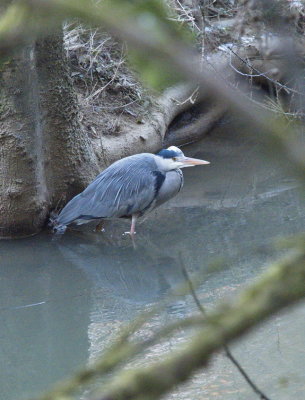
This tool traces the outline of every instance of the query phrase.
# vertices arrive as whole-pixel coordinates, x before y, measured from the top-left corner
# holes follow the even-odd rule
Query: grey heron
[[[69,201],[56,218],[53,224],[56,232],[63,233],[68,225],[72,223],[83,224],[93,220],[99,220],[105,218],[131,218],[130,236],[135,234],[135,226],[137,218],[156,208],[176,195],[183,186],[183,176],[181,168],[209,164],[207,161],[186,157],[179,148],[172,146],[167,149],[161,150],[158,154],[144,153],[129,156],[115,162],[98,175],[92,183],[82,192]]]

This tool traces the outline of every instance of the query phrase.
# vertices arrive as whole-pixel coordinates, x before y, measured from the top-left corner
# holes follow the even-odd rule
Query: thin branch
[[[246,381],[253,390],[259,397],[260,399],[265,400],[270,400],[270,398],[265,395],[256,385],[251,379],[249,376],[232,354],[228,346],[226,345],[225,344],[224,348],[226,355],[229,359],[235,366]]]
[[[179,259],[181,267],[182,272],[187,283],[189,287],[190,292],[192,296],[197,307],[204,317],[208,317],[207,316],[206,312],[203,306],[199,300],[197,295],[196,294],[192,280],[190,278],[183,261],[181,252],[180,254],[179,252]]]
[[[283,84],[282,84],[278,81],[273,79],[267,75],[267,72],[264,73],[260,71],[254,67],[247,61],[240,56],[234,51],[233,51],[231,47],[228,47],[231,53],[232,53],[242,62],[249,68],[253,70],[253,71],[257,73],[255,75],[249,74],[244,74],[233,67],[233,66],[230,61],[230,66],[238,73],[244,75],[252,77],[257,77],[262,76],[275,85],[289,92],[297,94],[303,96],[305,95],[303,92],[300,92]]]
[[[237,69],[232,63],[232,55],[230,52],[230,60],[229,64],[230,66],[237,74],[248,77],[249,78],[260,77],[262,76],[269,80],[273,79],[271,78],[270,78],[266,75],[267,73],[272,71],[272,69],[269,70],[269,71],[257,73],[255,74],[249,73],[245,73]],[[231,52],[235,54],[235,53],[229,48]],[[247,65],[250,69],[250,65],[247,64]],[[246,62],[245,60],[242,61]],[[252,67],[251,67],[252,69],[254,68]],[[257,72],[259,71],[257,70],[256,70]],[[275,81],[275,82],[279,83],[276,81]]]
[[[228,346],[225,344],[223,347],[226,355],[229,359],[235,366],[246,381],[255,393],[259,396],[261,400],[270,400],[270,398],[265,395],[257,386],[252,380],[241,365],[235,358],[231,352]],[[207,318],[206,312],[199,299],[197,295],[192,281],[188,273],[182,258],[182,254],[179,252],[179,258],[181,266],[182,272],[187,282],[192,296],[197,307],[203,316]]]

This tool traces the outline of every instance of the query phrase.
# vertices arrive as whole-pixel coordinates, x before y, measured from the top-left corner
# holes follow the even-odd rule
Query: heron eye
[[[177,157],[173,157],[173,161],[177,161]]]

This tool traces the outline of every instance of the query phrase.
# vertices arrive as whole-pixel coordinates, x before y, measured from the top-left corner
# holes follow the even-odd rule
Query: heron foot
[[[134,249],[136,250],[137,248],[135,241],[135,236],[136,232],[135,231],[131,232],[133,231],[127,231],[129,232],[125,232],[124,231],[123,236],[128,236],[126,235],[130,236],[132,244]]]
[[[123,235],[123,236],[128,235],[130,235],[132,238],[136,233],[137,232],[133,232],[127,231],[128,232],[124,232]]]

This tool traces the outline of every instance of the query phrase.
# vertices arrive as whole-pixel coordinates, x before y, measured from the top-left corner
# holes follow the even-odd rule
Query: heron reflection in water
[[[135,231],[136,220],[172,198],[180,191],[183,185],[183,175],[180,168],[209,164],[209,161],[186,157],[179,148],[172,146],[167,149],[163,149],[157,154],[143,153],[130,156],[115,162],[98,175],[92,183],[82,192],[69,201],[53,222],[54,231],[58,233],[64,233],[68,224],[75,223],[79,225],[105,218],[131,218],[131,225],[129,233],[133,238]]]

